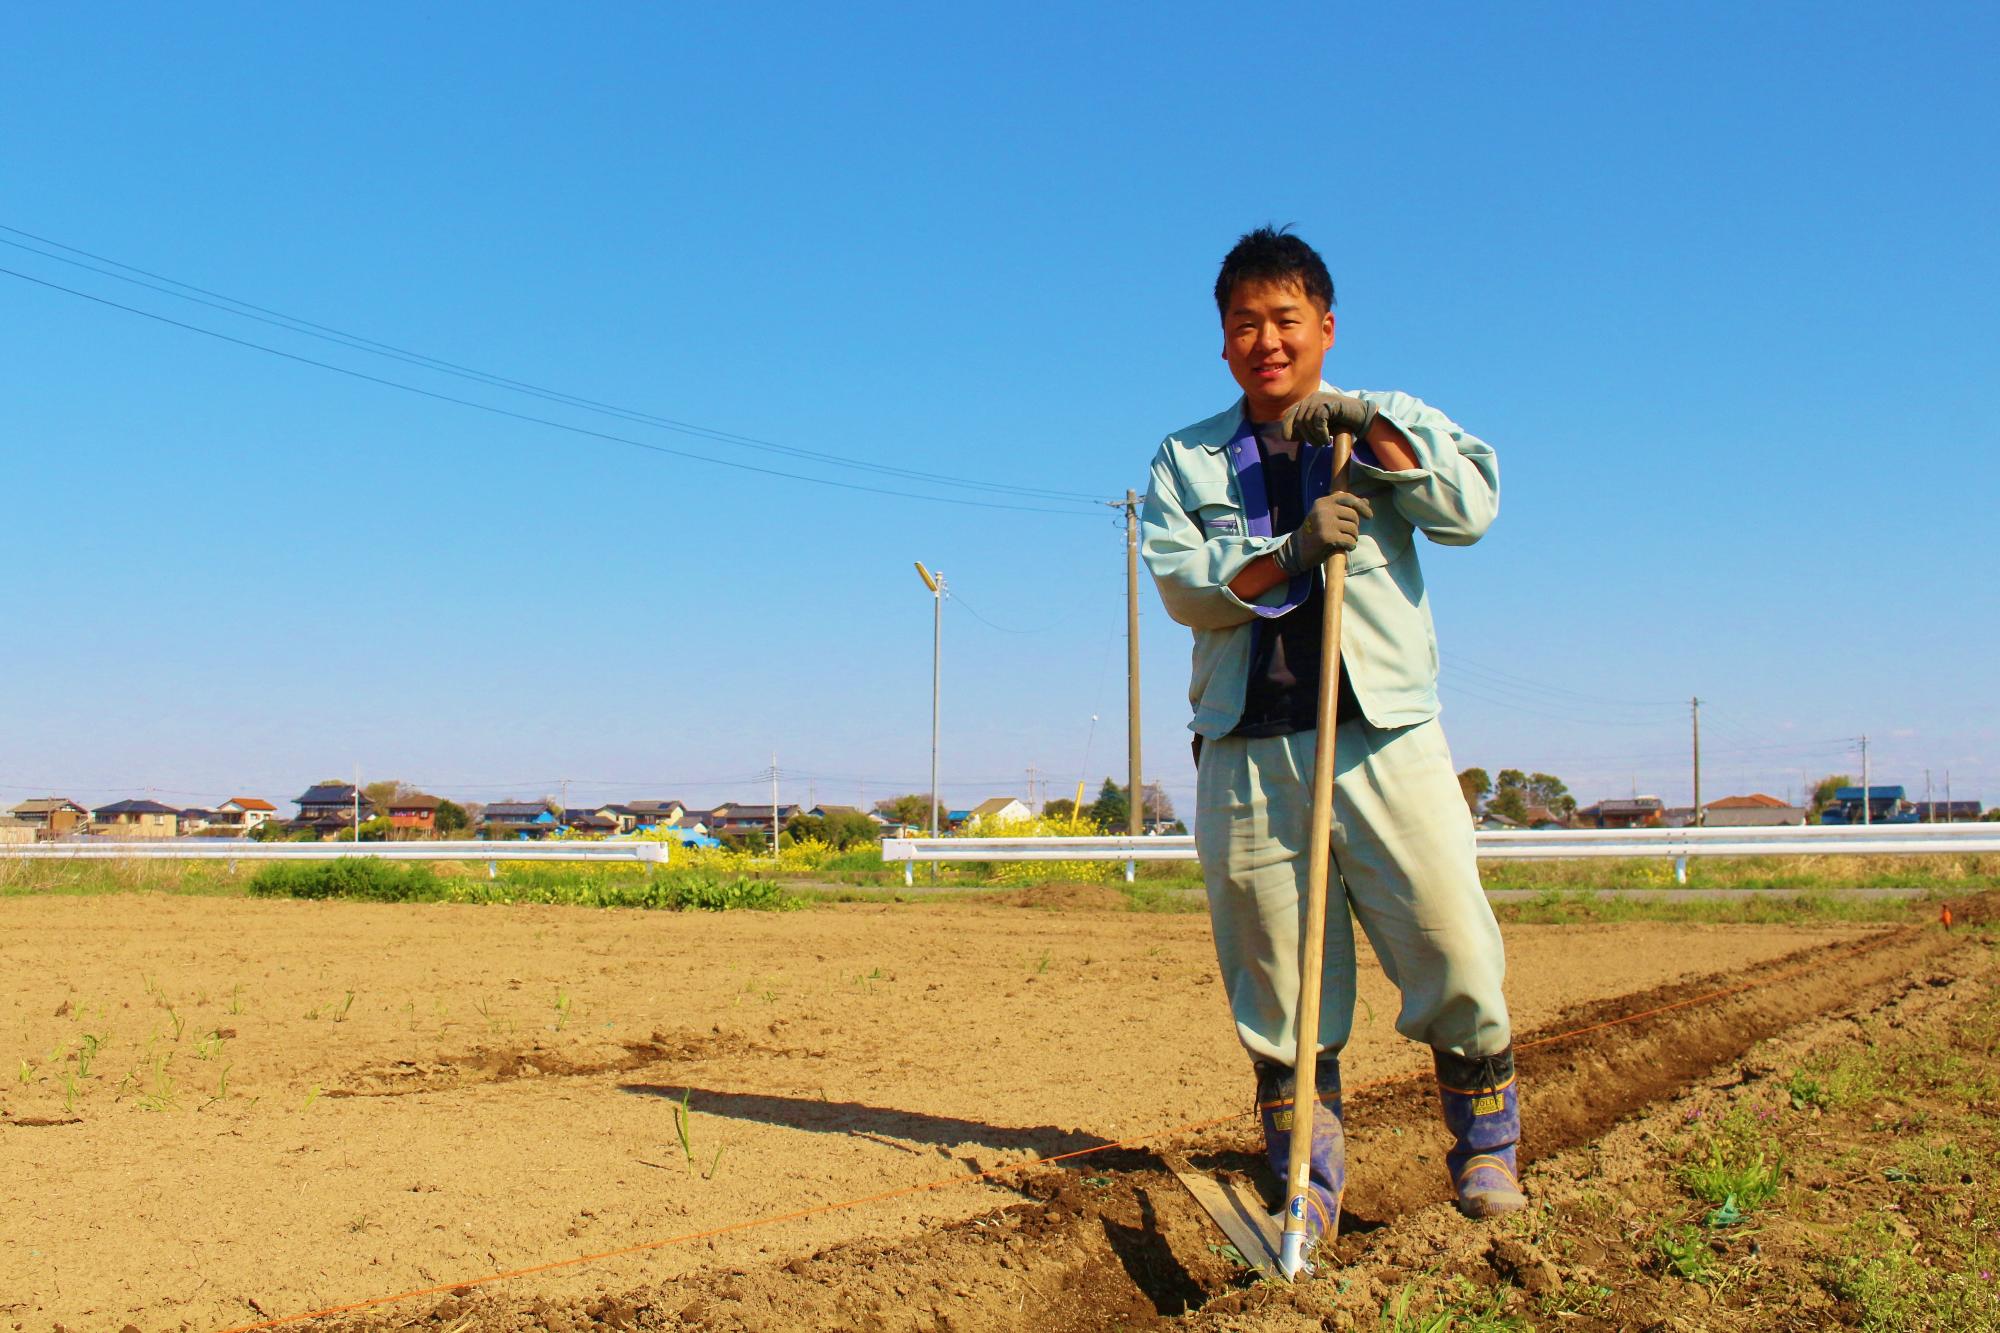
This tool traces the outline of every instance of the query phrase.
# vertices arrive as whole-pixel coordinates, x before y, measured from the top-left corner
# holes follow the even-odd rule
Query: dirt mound
[[[1129,909],[1130,901],[1124,893],[1111,885],[1080,883],[1050,883],[1030,886],[981,897],[981,902],[1000,906],[1070,911],[1081,910],[1125,911]]]

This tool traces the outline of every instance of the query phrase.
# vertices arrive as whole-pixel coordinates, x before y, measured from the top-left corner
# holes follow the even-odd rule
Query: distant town
[[[363,785],[325,781],[290,799],[296,813],[286,818],[271,800],[244,794],[211,808],[178,807],[150,799],[128,799],[93,808],[59,795],[25,800],[0,817],[0,844],[107,839],[248,838],[262,841],[601,838],[650,838],[694,846],[769,846],[775,837],[812,837],[846,846],[872,839],[919,836],[928,831],[929,797],[913,794],[879,802],[871,809],[834,805],[725,803],[703,808],[675,799],[643,799],[570,807],[556,799],[461,803],[390,782]],[[1480,830],[1711,827],[1968,822],[2000,817],[2000,808],[1985,810],[1979,800],[1910,800],[1903,786],[1821,785],[1808,808],[1759,793],[1725,796],[1700,806],[1669,807],[1656,795],[1605,799],[1581,808],[1555,778],[1503,769],[1496,784],[1481,769],[1467,769],[1459,779],[1472,821]],[[1038,810],[1015,796],[995,796],[967,808],[937,810],[941,834],[1043,817],[1121,831],[1128,825],[1125,789],[1107,779],[1096,801],[1079,807],[1067,799],[1048,802]],[[1144,794],[1146,833],[1185,833],[1163,793],[1149,785]]]

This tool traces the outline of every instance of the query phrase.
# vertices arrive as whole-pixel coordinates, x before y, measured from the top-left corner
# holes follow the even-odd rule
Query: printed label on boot
[[[1474,1097],[1472,1104],[1472,1112],[1475,1116],[1497,1114],[1501,1113],[1505,1106],[1504,1097],[1497,1091]]]

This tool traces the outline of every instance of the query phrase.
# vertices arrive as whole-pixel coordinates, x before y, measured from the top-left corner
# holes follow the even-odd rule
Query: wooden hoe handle
[[[1342,614],[1348,553],[1340,550],[1325,564],[1325,588],[1306,902],[1302,931],[1298,1011],[1296,1015],[1295,1084],[1280,1269],[1288,1279],[1298,1276],[1305,1265],[1312,1132],[1318,1103],[1316,1070],[1326,914],[1330,868]],[[1334,437],[1332,492],[1345,491],[1354,438],[1344,433]]]

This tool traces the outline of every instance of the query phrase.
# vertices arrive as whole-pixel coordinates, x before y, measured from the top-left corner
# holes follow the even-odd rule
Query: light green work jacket
[[[1358,545],[1349,557],[1340,656],[1363,715],[1376,728],[1403,727],[1438,715],[1436,638],[1414,540],[1417,530],[1441,545],[1469,545],[1484,534],[1498,510],[1498,468],[1493,449],[1423,402],[1403,393],[1362,390],[1351,393],[1370,402],[1406,435],[1417,467],[1386,471],[1356,453],[1347,489],[1372,500],[1373,516],[1362,521]],[[1302,576],[1247,603],[1226,586],[1255,558],[1277,546],[1283,537],[1270,535],[1267,506],[1245,503],[1245,470],[1258,470],[1249,487],[1253,500],[1261,499],[1261,466],[1240,399],[1229,409],[1166,437],[1155,456],[1141,520],[1142,552],[1170,617],[1194,630],[1191,730],[1210,739],[1228,735],[1242,717],[1256,621],[1289,613],[1306,600],[1311,586]]]

